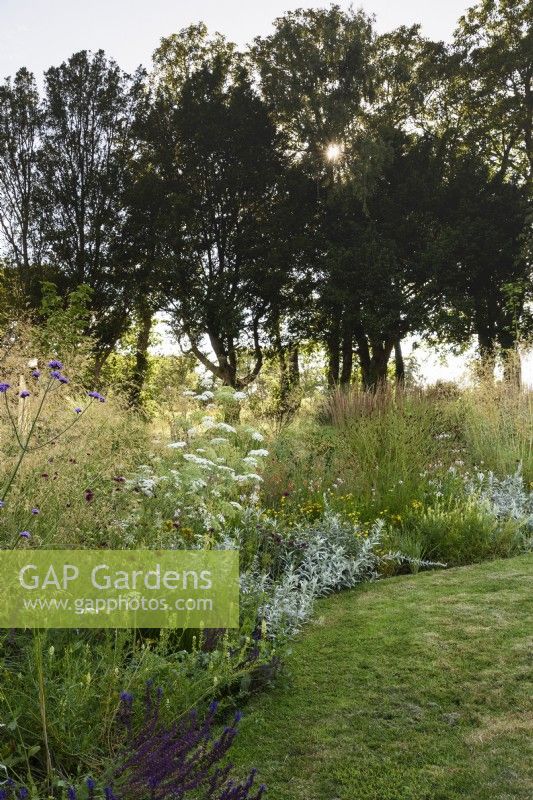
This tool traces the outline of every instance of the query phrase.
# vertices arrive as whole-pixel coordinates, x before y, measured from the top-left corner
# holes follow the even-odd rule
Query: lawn
[[[454,800],[458,798],[502,800],[533,797],[533,719],[531,655],[533,608],[533,558],[526,556],[443,571],[389,579],[320,600],[315,619],[295,643],[286,663],[284,676],[273,689],[254,699],[248,707],[233,757],[240,764],[257,766],[273,800]]]

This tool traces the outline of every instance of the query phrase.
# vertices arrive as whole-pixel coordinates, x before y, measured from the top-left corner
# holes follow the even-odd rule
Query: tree
[[[93,55],[81,50],[59,66],[51,68],[45,73],[45,95],[43,103],[44,138],[40,156],[41,179],[39,189],[45,256],[55,271],[59,288],[63,295],[84,283],[92,287],[92,333],[97,340],[99,366],[103,362],[128,324],[134,291],[131,276],[125,268],[124,254],[115,245],[121,238],[123,222],[123,194],[134,144],[131,135],[140,76],[132,80],[100,51]]]
[[[498,350],[503,354],[507,377],[519,382],[520,378],[516,347],[522,335],[531,325],[531,313],[527,305],[531,297],[531,266],[523,256],[521,237],[527,205],[525,187],[503,181],[499,174],[491,176],[488,165],[475,154],[456,158],[440,191],[440,210],[441,228],[439,250],[435,252],[436,285],[440,288],[444,302],[438,312],[435,325],[441,336],[455,343],[467,344],[473,336],[477,338],[484,374],[492,375]]]
[[[41,260],[41,241],[38,223],[39,213],[37,206],[37,188],[39,179],[38,158],[42,132],[42,116],[37,88],[34,77],[27,69],[21,68],[12,80],[8,78],[0,88],[0,230],[3,239],[8,265],[15,268],[26,298],[35,300],[36,286],[40,276],[38,270]]]
[[[437,331],[443,321],[442,335],[460,345],[472,334],[476,336],[485,374],[492,374],[496,357],[501,352],[507,377],[519,378],[517,347],[520,337],[530,335],[530,316],[528,309],[531,281],[531,212],[528,206],[532,177],[533,61],[532,6],[525,0],[481,0],[460,19],[452,46],[438,64],[435,84],[437,88],[426,107],[426,119],[442,143],[444,168],[441,212],[444,248],[436,260],[442,270],[443,290],[450,304],[449,313],[443,308],[435,321]],[[440,258],[445,252],[449,261],[443,266]]]
[[[266,288],[271,282],[273,264],[271,246],[275,234],[273,215],[282,165],[277,150],[277,134],[240,58],[224,40],[216,39],[198,61],[196,46],[191,61],[168,84],[163,74],[159,87],[158,109],[163,109],[168,121],[166,128],[175,132],[170,164],[160,161],[161,171],[165,173],[169,194],[168,203],[175,213],[168,217],[168,238],[172,259],[173,282],[169,306],[175,332],[190,348],[202,365],[226,385],[241,388],[252,382],[261,369],[263,358],[261,323],[266,316],[271,299]],[[172,41],[181,54],[193,36],[189,29]],[[165,52],[165,64],[170,58],[167,43],[158,52]],[[168,158],[168,150],[159,147],[160,159]]]
[[[461,72],[458,86],[454,87],[467,124],[466,141],[485,156],[493,168],[503,178],[511,177],[533,180],[533,7],[528,0],[482,0],[460,19],[454,42],[460,61]]]
[[[425,285],[421,259],[429,223],[420,201],[425,196],[424,181],[432,183],[432,168],[428,149],[418,143],[419,135],[413,132],[413,121],[424,102],[427,88],[421,77],[435,58],[441,57],[441,48],[422,39],[416,26],[376,38],[369,17],[333,6],[326,10],[300,10],[277,19],[273,35],[256,41],[253,54],[261,80],[261,86],[279,128],[287,136],[289,153],[295,163],[316,182],[317,194],[311,227],[315,242],[312,254],[316,301],[309,317],[310,332],[324,343],[328,361],[327,373],[329,386],[352,381],[354,352],[358,355],[364,384],[371,388],[386,379],[389,356],[395,348],[399,358],[401,338],[422,324],[425,294],[415,292],[416,281]],[[402,191],[405,184],[416,191]]]

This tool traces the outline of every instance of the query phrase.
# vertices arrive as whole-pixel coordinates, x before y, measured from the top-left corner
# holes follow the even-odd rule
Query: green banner
[[[25,550],[0,551],[0,628],[233,628],[239,625],[239,564],[237,551],[125,550]]]

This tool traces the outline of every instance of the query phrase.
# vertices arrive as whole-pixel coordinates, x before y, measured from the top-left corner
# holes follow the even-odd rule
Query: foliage
[[[11,436],[2,467],[9,497],[0,511],[5,545],[26,546],[18,534],[30,532],[32,546],[188,548],[239,548],[241,566],[241,627],[234,631],[48,632],[34,636],[20,630],[1,634],[1,715],[6,721],[0,759],[14,779],[40,797],[48,785],[57,795],[93,774],[102,786],[121,741],[116,732],[119,690],[139,695],[148,679],[167,687],[161,709],[161,736],[174,719],[183,720],[194,706],[202,714],[206,704],[217,696],[228,710],[253,690],[271,681],[290,639],[312,615],[318,597],[383,576],[450,563],[463,563],[512,554],[531,546],[531,493],[521,474],[508,469],[518,454],[526,455],[531,434],[529,397],[507,390],[483,405],[473,392],[436,394],[419,392],[339,395],[274,434],[250,424],[256,412],[246,395],[228,388],[172,390],[165,418],[154,425],[128,411],[112,394],[77,420],[75,439],[69,428],[82,391],[74,373],[54,362],[37,377],[25,372],[31,396],[17,399],[18,404],[34,402],[33,394],[48,391],[23,459],[17,469],[16,438],[6,410],[2,420],[4,442]],[[19,356],[27,346],[20,337],[5,361],[7,384],[21,374]],[[16,425],[26,426],[9,388],[1,393]],[[475,457],[482,445],[488,462],[482,471]]]
[[[367,14],[334,6],[286,13],[245,52],[199,23],[161,40],[150,74],[126,75],[103,51],[78,53],[46,71],[42,90],[24,67],[0,86],[0,546],[7,547],[239,549],[242,585],[239,627],[232,631],[0,631],[0,799],[106,800],[200,796],[227,800],[263,795],[252,774],[240,784],[231,778],[225,755],[235,735],[235,724],[217,731],[237,705],[277,675],[292,638],[310,619],[323,596],[400,573],[470,563],[531,551],[533,526],[532,392],[521,391],[518,349],[531,327],[531,234],[527,180],[531,177],[531,6],[522,0],[480,0],[460,21],[451,46],[425,39],[416,25],[378,35]],[[505,754],[484,784],[487,759],[469,777],[455,767],[466,760],[437,711],[426,712],[449,751],[415,728],[427,710],[441,707],[448,720],[463,712],[449,675],[465,674],[467,687],[485,673],[501,697],[500,675],[478,636],[475,648],[461,648],[473,635],[462,586],[452,576],[389,582],[382,595],[396,600],[395,587],[407,586],[415,600],[382,603],[379,593],[360,591],[320,608],[346,613],[359,635],[318,624],[309,638],[299,640],[311,685],[289,722],[307,773],[289,789],[304,796],[479,796],[500,791],[519,796]],[[410,334],[464,349],[475,335],[484,371],[477,386],[424,389],[408,385],[401,341]],[[154,321],[163,313],[182,349],[182,356],[155,355]],[[404,682],[417,702],[405,723],[402,669],[417,674],[417,686]],[[363,699],[363,725],[345,723],[353,692]],[[315,753],[309,754],[310,729],[335,773],[324,777]],[[499,631],[494,606],[485,603],[477,624]],[[450,585],[462,602],[455,603],[453,627],[444,613]],[[497,585],[504,604],[522,590],[503,566],[513,593]],[[498,631],[499,653],[515,653],[514,638]],[[469,725],[494,688],[468,705]],[[273,769],[283,734],[265,744]],[[363,731],[355,746],[366,757],[353,766],[353,735],[342,731]],[[132,697],[145,693],[145,715],[141,720]],[[494,383],[494,366],[500,356],[504,367],[503,382]],[[323,733],[324,706],[338,715]],[[323,674],[329,676],[323,697],[315,694]],[[384,742],[389,749],[384,760],[373,758]],[[427,745],[432,764],[418,762]],[[389,735],[402,716],[401,736]],[[522,701],[518,680],[512,700]]]
[[[405,382],[402,340],[411,335],[464,347],[475,336],[488,373],[501,356],[507,380],[519,382],[517,348],[531,333],[531,225],[527,182],[531,176],[531,15],[527,1],[481,0],[460,20],[451,45],[424,39],[417,24],[378,35],[368,14],[337,6],[288,12],[275,20],[273,31],[244,51],[200,23],[163,38],[155,53],[152,72],[127,75],[103,51],[74,53],[67,61],[46,71],[43,92],[25,67],[0,87],[0,223],[3,293],[12,308],[38,310],[43,282],[53,281],[64,299],[82,284],[91,284],[90,312],[84,331],[93,337],[96,374],[134,328],[135,340],[124,381],[132,405],[151,404],[143,388],[150,371],[149,349],[154,316],[164,310],[182,347],[224,384],[240,389],[253,383],[270,357],[280,370],[276,408],[281,425],[292,416],[301,401],[298,353],[309,344],[324,349],[329,386],[358,384],[374,389],[387,380],[392,357],[398,384]]]

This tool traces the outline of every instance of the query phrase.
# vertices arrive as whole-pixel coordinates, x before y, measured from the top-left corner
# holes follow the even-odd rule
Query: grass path
[[[233,757],[240,766],[256,765],[269,788],[269,800],[500,800],[533,798],[533,706],[532,701],[533,557],[523,557],[452,570],[391,579],[327,598],[318,605],[316,618],[294,644],[285,672],[274,688],[255,698],[247,709]]]

